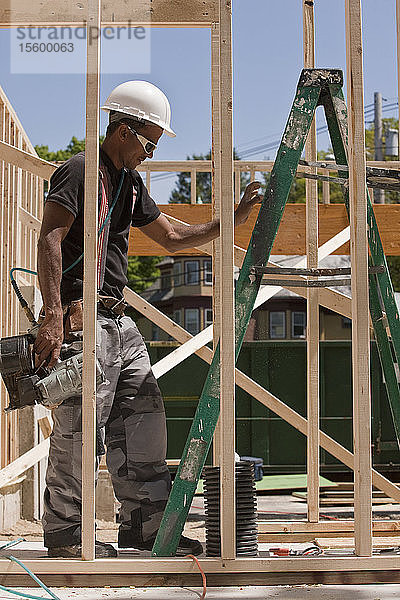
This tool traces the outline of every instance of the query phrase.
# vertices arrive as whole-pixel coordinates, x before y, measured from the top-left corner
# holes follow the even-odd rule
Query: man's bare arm
[[[203,245],[213,240],[219,236],[220,228],[219,220],[215,219],[206,223],[187,226],[176,223],[171,223],[164,215],[160,215],[157,219],[148,225],[141,228],[144,233],[154,241],[158,243],[170,252],[176,252],[176,251]],[[261,200],[258,194],[260,183],[253,182],[248,185],[240,202],[235,211],[235,226],[242,224],[247,220],[253,206]]]
[[[38,245],[38,271],[39,283],[45,311],[45,317],[37,336],[34,347],[40,365],[44,360],[49,360],[48,367],[53,367],[59,357],[61,345],[63,340],[63,317],[60,293],[62,270],[61,243],[67,234],[74,220],[72,213],[63,207],[53,202],[48,202],[45,207]]]

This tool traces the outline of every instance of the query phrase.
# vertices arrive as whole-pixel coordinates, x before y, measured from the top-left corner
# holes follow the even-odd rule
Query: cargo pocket
[[[128,464],[128,471],[131,463],[152,463],[164,461],[166,457],[167,439],[165,412],[146,412],[148,413],[134,414],[124,419],[126,435]]]

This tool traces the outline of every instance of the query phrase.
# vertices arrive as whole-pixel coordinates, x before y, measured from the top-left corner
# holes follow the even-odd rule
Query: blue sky
[[[234,142],[240,154],[280,139],[292,101],[302,62],[302,0],[233,0],[234,98]],[[210,147],[211,134],[210,91],[210,32],[202,29],[153,29],[151,33],[151,68],[149,73],[128,72],[135,62],[131,47],[127,41],[119,57],[103,57],[108,71],[113,64],[116,72],[103,75],[101,81],[101,100],[105,99],[114,86],[129,79],[146,79],[161,87],[171,101],[173,126],[178,135],[173,139],[165,137],[157,152],[157,159],[183,159],[191,153],[205,153]],[[64,148],[73,135],[84,138],[85,80],[84,75],[30,74],[12,74],[10,66],[10,32],[0,29],[0,83],[13,105],[33,144],[46,144],[52,149]],[[395,33],[395,0],[363,0],[365,105],[372,104],[374,91],[381,91],[388,104],[397,101],[396,44]],[[316,0],[316,65],[322,67],[345,68],[344,0]],[[174,177],[154,182],[151,192],[157,202],[167,202]],[[247,157],[251,159],[274,158],[275,150],[264,150]],[[323,135],[318,138],[318,149],[327,149],[328,139]],[[397,116],[397,110],[392,110],[383,116]],[[102,116],[101,126],[103,132],[107,121]],[[125,73],[118,73],[118,67],[123,64]],[[80,59],[83,64],[85,58],[83,51]],[[317,121],[323,123],[321,113]]]

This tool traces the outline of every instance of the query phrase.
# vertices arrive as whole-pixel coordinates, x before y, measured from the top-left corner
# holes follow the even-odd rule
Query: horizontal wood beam
[[[272,249],[272,254],[279,255],[305,255],[305,204],[288,204],[285,209],[282,221]],[[393,256],[400,256],[400,205],[374,205],[374,210],[386,255]],[[344,204],[319,205],[319,246],[326,242],[348,225],[347,213]],[[211,205],[165,204],[158,206],[162,212],[186,223],[203,223],[211,220]],[[199,250],[194,249],[186,250],[172,254],[168,252],[158,244],[150,240],[138,228],[131,230],[129,249],[129,255],[200,255]],[[235,233],[235,245],[247,249],[259,209],[255,207],[246,223],[236,228]],[[334,254],[349,254],[349,244],[347,243],[334,252]]]
[[[194,170],[197,172],[211,172],[211,160],[188,160],[174,161],[164,160],[160,161],[152,160],[145,160],[137,169],[141,174],[167,172],[176,173],[181,172],[185,172],[189,173]],[[35,153],[33,146],[29,144],[30,152],[26,152],[16,147],[2,142],[6,150],[12,148],[14,152],[6,154],[4,159],[19,167],[28,169],[29,163],[31,166],[31,172],[36,175],[42,176],[41,172],[37,172],[37,169],[45,168],[48,180],[53,171],[65,161],[60,161],[53,163],[40,158]],[[234,169],[239,171],[252,173],[257,172],[267,172],[271,171],[274,164],[273,161],[254,161],[234,160]],[[393,168],[400,169],[400,161],[370,161],[366,164],[370,166]],[[7,110],[12,111],[13,109],[0,86],[0,101],[7,102]],[[298,173],[310,171],[310,168],[300,165],[298,165]],[[25,162],[26,154],[34,159],[29,162]],[[317,170],[323,172],[327,170],[321,167]],[[13,111],[13,118],[17,118]]]
[[[46,180],[49,180],[57,165],[48,162],[29,152],[24,151],[4,142],[0,141],[0,159]]]
[[[334,533],[354,532],[354,520],[330,520],[317,523],[305,521],[294,521],[290,522],[284,521],[262,521],[258,523],[258,531],[263,534],[272,533],[285,535],[291,533],[316,533],[320,534],[321,532]],[[398,534],[400,535],[400,521],[376,520],[372,522],[374,532],[382,531],[391,536]]]
[[[316,537],[323,538],[329,537],[334,538],[345,538],[354,537],[354,520],[331,520],[314,523],[305,521],[294,521],[290,522],[286,521],[270,521],[258,523],[258,541],[270,543],[290,543],[295,542],[300,543],[314,541]],[[380,538],[391,536],[391,540],[395,536],[400,541],[400,521],[390,521],[376,520],[372,522],[373,537]]]
[[[207,27],[218,20],[217,13],[217,3],[213,0],[176,0],[172,2],[168,0],[123,0],[116,2],[109,0],[102,0],[102,24],[113,26],[129,24],[133,26],[137,25],[161,27]],[[0,27],[35,26],[48,26],[63,25],[78,26],[83,24],[86,19],[87,11],[87,0],[73,0],[66,2],[62,0],[10,0],[4,0],[0,6]]]
[[[167,161],[169,160],[157,161],[151,159],[144,162],[136,169],[140,172],[156,171],[159,172],[188,172],[193,168],[201,172],[211,172],[211,160],[205,160]],[[234,168],[243,172],[269,172],[273,169],[274,161],[259,161],[234,160]],[[366,165],[371,166],[396,169],[400,169],[400,161],[368,161]],[[303,165],[298,165],[297,173],[307,172],[311,172],[310,168]],[[331,172],[333,171],[318,166],[318,172]]]
[[[226,561],[219,558],[200,558],[199,563],[204,573],[219,573],[223,574],[238,573],[266,573],[270,574],[276,573],[312,571],[321,572],[332,570],[336,571],[393,570],[398,571],[399,556],[375,556],[373,557],[324,557],[268,558],[237,558],[233,560]],[[148,575],[173,573],[196,574],[201,582],[198,568],[191,558],[131,558],[99,559],[92,561],[82,561],[74,559],[41,559],[29,560],[23,559],[25,566],[37,575],[55,574],[82,575],[86,574],[97,575],[106,575],[120,574],[133,575],[143,573]],[[0,559],[0,574],[9,576],[14,575],[22,575],[20,566],[8,560]],[[157,585],[163,585],[162,577]]]
[[[400,570],[388,569],[373,570],[369,569],[336,570],[328,565],[328,569],[316,571],[310,570],[283,572],[266,571],[248,572],[233,572],[213,573],[207,572],[207,587],[234,586],[241,587],[245,586],[312,585],[320,584],[331,585],[359,585],[387,583],[400,584]],[[59,573],[47,574],[41,574],[42,581],[49,587],[132,587],[199,587],[201,583],[199,572],[192,571],[185,573],[165,573],[158,574],[155,569],[153,573],[146,574],[126,573],[115,573],[109,574],[105,563],[103,573],[71,574],[64,571]],[[19,574],[7,574],[7,586],[12,587],[29,587],[32,581],[28,575],[20,571]],[[298,558],[293,558],[289,560],[296,562]]]
[[[0,489],[11,482],[48,455],[50,440],[46,439],[41,442],[8,465],[0,470]]]

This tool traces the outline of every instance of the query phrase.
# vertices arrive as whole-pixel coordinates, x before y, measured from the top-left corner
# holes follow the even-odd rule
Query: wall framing
[[[213,258],[218,261],[219,286],[213,300],[221,337],[221,417],[215,461],[222,466],[222,558],[199,561],[206,573],[244,582],[250,573],[253,579],[278,575],[282,582],[306,573],[314,582],[323,580],[326,574],[336,577],[351,571],[353,579],[361,581],[373,570],[388,573],[389,580],[399,581],[398,557],[372,557],[371,483],[400,501],[400,489],[371,468],[369,441],[370,407],[368,353],[367,234],[365,180],[361,14],[361,0],[346,0],[346,47],[349,108],[349,155],[351,215],[350,236],[353,271],[353,296],[351,307],[341,308],[353,317],[354,424],[355,442],[353,454],[319,430],[317,419],[318,395],[315,365],[309,367],[309,381],[314,383],[310,397],[308,421],[235,368],[234,343],[233,265],[244,252],[234,247],[233,228],[233,187],[231,8],[231,0],[158,0],[121,3],[117,10],[108,0],[90,0],[69,3],[46,0],[12,0],[13,12],[9,7],[0,7],[0,27],[14,27],[24,25],[118,25],[139,23],[148,26],[210,27],[212,32],[213,176],[214,211],[221,216],[221,240],[214,245]],[[310,493],[309,522],[318,526],[317,443],[355,470],[355,523],[356,557],[235,559],[234,492],[234,379],[238,384],[314,441],[309,444]],[[84,302],[94,310],[87,311],[84,326],[84,382],[83,485],[86,491],[83,512],[83,561],[41,559],[25,562],[37,574],[86,584],[104,576],[143,577],[153,585],[160,585],[160,577],[166,583],[179,576],[181,582],[196,572],[191,559],[124,559],[94,560],[95,374],[96,333],[95,302],[97,251],[97,211],[86,210],[85,215],[85,269]],[[22,127],[17,135],[2,134],[13,129],[2,112],[0,152],[8,152],[8,159],[1,162],[2,194],[13,200],[1,208],[2,232],[21,221],[29,230],[29,246],[23,258],[33,261],[35,236],[40,218],[40,187],[50,175],[51,165],[32,157],[34,150],[24,138]],[[87,69],[86,139],[87,143],[85,192],[86,198],[97,198],[98,170],[99,68],[99,45],[88,47]],[[212,352],[202,339],[197,346],[189,334],[128,289],[126,296],[129,302],[180,341],[191,344],[191,350],[207,361],[211,360]],[[308,186],[307,201],[308,264],[316,264],[321,255],[316,246],[315,193],[312,186]],[[314,60],[311,52],[313,21],[312,2],[301,0],[304,13],[304,59],[308,67]],[[6,309],[2,324],[2,335],[17,331],[17,307],[9,294],[2,294],[1,300]],[[2,467],[17,457],[17,444],[7,441],[13,430],[5,427],[1,420],[1,449]],[[21,208],[19,217],[14,186],[24,194],[32,184],[34,205]],[[6,269],[19,258],[17,245],[1,264],[1,279],[6,282]],[[20,574],[19,567],[0,559],[0,574],[12,577]],[[321,292],[317,297],[309,295],[311,315],[324,296]],[[315,328],[310,328],[310,353],[316,353]],[[316,153],[313,132],[307,149],[310,157]],[[20,166],[13,163],[23,159],[26,166],[26,178]],[[34,162],[41,175],[30,172]],[[10,456],[4,456],[7,447],[14,448]]]

